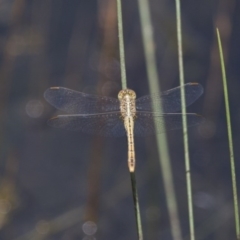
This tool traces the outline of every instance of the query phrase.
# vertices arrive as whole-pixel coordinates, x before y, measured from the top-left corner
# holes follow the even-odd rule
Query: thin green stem
[[[124,43],[123,31],[122,14],[122,9],[121,0],[117,0],[117,7],[118,23],[118,27],[119,43],[119,47],[120,63],[121,73],[122,89],[126,89],[127,87],[126,69],[125,64],[125,60]]]
[[[195,239],[194,224],[194,215],[193,211],[192,194],[190,164],[189,152],[188,141],[187,125],[186,110],[185,87],[181,87],[181,104],[182,110],[183,116],[182,114],[183,126],[183,135],[184,147],[185,163],[186,179],[187,185],[188,207],[189,217],[190,239],[193,240]],[[180,0],[176,0],[176,17],[177,31],[178,53],[179,64],[180,82],[180,86],[184,86],[184,72],[183,61],[182,40],[182,36],[181,31],[182,33],[181,24],[181,15]]]
[[[124,42],[123,26],[122,19],[122,11],[121,0],[117,0],[117,5],[118,25],[119,45],[120,63],[121,73],[122,89],[126,89],[127,87],[126,69],[125,64]],[[138,198],[136,182],[135,176],[135,172],[130,172],[131,180],[132,190],[134,205],[137,227],[138,238],[139,240],[143,240],[142,224],[141,221],[140,210]]]
[[[138,237],[139,240],[143,240],[142,224],[141,221],[139,204],[137,190],[136,183],[135,172],[130,172],[131,182],[132,186],[133,198],[135,210],[135,214],[137,227]]]
[[[239,240],[240,239],[240,235],[239,216],[239,212],[238,199],[237,192],[236,173],[235,169],[234,152],[233,147],[232,132],[231,123],[230,112],[229,101],[227,83],[226,74],[225,70],[224,59],[221,42],[219,31],[217,28],[217,34],[219,49],[221,65],[223,82],[224,94],[225,101],[226,115],[227,124],[228,136],[229,145],[230,159],[231,168],[232,180],[233,191],[234,205],[235,218],[236,230],[237,239]]]
[[[160,162],[163,178],[164,184],[164,188],[166,193],[167,199],[167,204],[168,210],[170,217],[171,229],[174,240],[182,240],[181,231],[177,208],[176,197],[174,188],[173,179],[168,148],[166,133],[157,135],[157,141],[158,151],[160,158]],[[138,0],[140,14],[140,18],[142,31],[143,42],[145,55],[150,89],[151,95],[155,92],[160,89],[157,70],[157,66],[155,56],[154,44],[153,31],[150,14],[150,10],[149,5],[147,0]],[[153,105],[154,111],[162,113],[162,106],[161,101]],[[158,132],[159,126],[155,120],[155,126]]]

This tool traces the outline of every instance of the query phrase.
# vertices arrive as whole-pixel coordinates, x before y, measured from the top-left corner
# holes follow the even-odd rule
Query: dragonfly
[[[94,134],[111,137],[116,137],[127,136],[128,142],[128,165],[130,172],[135,172],[135,157],[134,136],[146,136],[170,130],[182,128],[182,114],[177,112],[181,110],[181,88],[184,88],[185,92],[186,106],[190,105],[198,99],[203,94],[203,87],[197,83],[187,83],[187,84],[159,93],[143,96],[136,99],[136,93],[130,89],[123,89],[118,94],[118,98],[114,98],[105,96],[99,96],[76,91],[62,87],[51,87],[44,92],[44,97],[51,105],[60,110],[67,112],[67,115],[58,115],[48,120],[48,124],[53,127],[76,131],[81,131],[85,133]],[[186,115],[188,126],[193,126],[199,124],[203,121],[203,117],[194,113],[187,113]],[[162,111],[153,111],[153,105],[159,102],[161,100],[162,107]],[[155,123],[158,123],[155,129]]]

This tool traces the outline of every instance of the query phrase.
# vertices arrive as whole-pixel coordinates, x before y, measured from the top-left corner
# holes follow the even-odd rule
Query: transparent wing
[[[59,115],[47,121],[50,126],[75,131],[80,131],[86,133],[99,135],[106,136],[111,136],[118,137],[126,135],[126,131],[125,130],[124,125],[120,117],[121,116],[120,112],[117,113],[115,112],[111,113],[102,114],[82,115],[78,114],[74,115]]]
[[[141,97],[136,100],[136,106],[137,110],[142,111],[153,111],[152,106],[153,102],[158,102],[161,100],[163,107],[163,112],[166,113],[176,112],[180,110],[181,108],[181,97],[180,92],[182,87],[177,87],[164,92],[163,92],[159,94],[155,94],[152,96],[149,95]],[[188,83],[183,86],[185,89],[186,102],[186,106],[190,105],[194,102],[201,96],[203,92],[203,88],[200,84],[196,83]]]
[[[126,133],[123,122],[120,117],[121,116],[120,112],[116,113],[115,112],[111,113],[104,114],[80,115],[59,115],[47,121],[50,126],[65,129],[75,131],[79,131],[90,134],[93,134],[111,137],[118,137],[125,136]],[[162,132],[182,128],[182,114],[169,114],[159,115],[156,113],[140,112],[142,113],[137,113],[137,118],[135,119],[134,130],[134,136],[144,136],[151,135]],[[188,123],[188,126],[193,126],[199,124],[204,121],[204,118],[199,115],[192,113],[188,113],[190,114],[186,114]],[[156,119],[158,126],[156,130],[154,124],[154,119]],[[165,129],[163,126],[163,118],[165,121]]]
[[[182,114],[175,113],[171,114],[166,114],[160,115],[156,113],[150,113],[138,112],[137,115],[135,122],[134,128],[134,132],[135,136],[143,136],[152,135],[158,133],[160,133],[171,130],[178,129],[182,128]],[[196,125],[201,123],[205,120],[204,119],[203,117],[194,113],[188,113],[190,114],[186,114],[187,118],[188,127]],[[156,130],[154,124],[154,119],[157,121],[158,127]],[[164,128],[163,124],[163,120],[165,120],[165,128]]]
[[[61,87],[54,87],[47,89],[44,93],[44,97],[51,105],[60,110],[62,110],[72,114],[88,114],[101,113],[108,112],[119,111],[119,100],[114,98],[108,97],[103,97],[87,94],[69,89]]]

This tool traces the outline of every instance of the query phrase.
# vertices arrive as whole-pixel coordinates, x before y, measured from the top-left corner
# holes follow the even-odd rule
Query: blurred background
[[[111,0],[0,0],[0,161],[0,240],[34,240],[38,239],[55,240],[88,240],[101,239],[128,240],[137,238],[130,179],[127,166],[127,138],[103,138],[82,133],[50,128],[45,121],[59,112],[44,100],[43,94],[46,89],[52,86],[62,86],[87,93],[115,97],[121,88],[117,31],[116,2]],[[205,90],[204,95],[188,108],[188,112],[198,112],[206,118],[205,124],[189,129],[189,142],[192,173],[196,236],[197,240],[235,240],[235,230],[229,157],[220,65],[216,39],[216,26],[220,30],[224,51],[227,71],[238,184],[240,184],[240,123],[240,46],[240,2],[235,0],[203,1],[193,1],[183,0],[182,5],[182,14],[185,82],[200,82]],[[155,137],[136,138],[137,167],[136,172],[144,235],[149,240],[158,239],[171,240],[170,225],[166,205],[166,201],[158,158]],[[161,89],[166,90],[179,85],[175,17],[175,1],[171,0],[150,0],[156,46],[155,46]],[[149,94],[141,34],[137,0],[132,1],[122,0],[128,87],[135,90],[138,96]],[[181,224],[184,240],[189,239],[188,216],[185,178],[182,130],[168,132],[168,138]]]

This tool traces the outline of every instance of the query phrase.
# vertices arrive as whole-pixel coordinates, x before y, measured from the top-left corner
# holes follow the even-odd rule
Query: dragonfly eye
[[[127,95],[134,99],[136,99],[136,94],[133,90],[129,89],[123,89],[125,90],[121,90],[118,95],[118,99],[121,100]]]

